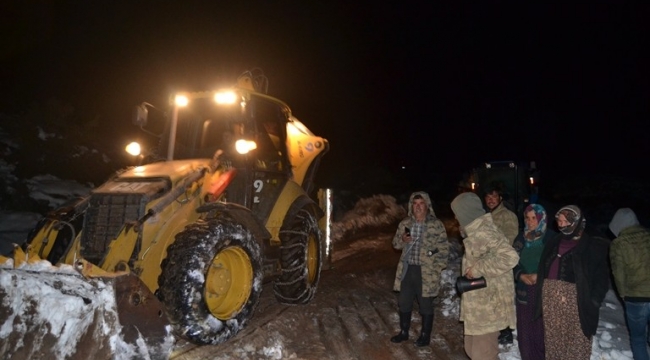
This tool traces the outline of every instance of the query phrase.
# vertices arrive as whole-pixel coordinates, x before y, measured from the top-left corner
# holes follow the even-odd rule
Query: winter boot
[[[514,344],[513,343],[513,330],[508,327],[508,328],[501,330],[498,338],[499,344],[504,345]]]
[[[428,315],[422,315],[422,327],[421,332],[419,338],[415,341],[415,345],[419,347],[428,346],[430,343],[434,314],[430,314]]]
[[[403,341],[408,340],[408,336],[410,327],[411,317],[411,312],[399,312],[400,322],[400,332],[396,335],[391,338],[391,342],[395,343],[399,343]]]

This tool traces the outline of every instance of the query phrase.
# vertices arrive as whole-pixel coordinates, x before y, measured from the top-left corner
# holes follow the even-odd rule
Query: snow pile
[[[25,180],[21,183],[27,187],[29,198],[35,204],[42,204],[49,210],[53,210],[82,197],[89,195],[92,188],[92,184],[82,184],[73,180],[60,179],[52,175],[39,175]],[[39,220],[44,217],[39,213],[34,211],[0,211],[0,240],[2,240],[0,247],[4,254],[5,244],[10,242],[21,244],[25,241],[28,234],[36,225]],[[11,171],[10,165],[4,166],[0,161],[0,174]],[[17,191],[11,186],[7,186],[5,192],[10,193]],[[17,186],[14,182],[13,186]]]
[[[347,212],[340,221],[335,222],[332,227],[332,237],[334,242],[356,238],[365,234],[369,231],[375,232],[378,230],[389,229],[394,230],[395,226],[407,215],[406,210],[403,206],[398,205],[395,198],[389,195],[373,195],[372,197],[358,200],[353,209]]]
[[[45,205],[47,209],[52,210],[59,208],[77,199],[88,196],[92,188],[92,184],[82,184],[73,180],[60,179],[52,175],[39,175],[23,181],[23,184],[27,187],[29,195],[31,201]],[[1,253],[6,253],[7,248],[6,244],[11,242],[21,244],[25,241],[28,234],[36,225],[43,216],[37,212],[31,211],[0,211],[0,249]],[[0,174],[4,171],[1,163],[0,165]],[[6,191],[15,191],[8,187]]]
[[[16,269],[11,268],[11,260],[0,269],[0,311],[3,321],[0,331],[0,348],[5,358],[27,358],[38,357],[45,353],[49,354],[58,359],[78,358],[149,359],[151,350],[145,345],[144,339],[140,338],[135,344],[126,343],[120,336],[122,328],[119,324],[114,289],[98,279],[86,280],[70,266],[53,267],[49,262],[42,260],[31,264],[25,263]],[[173,345],[173,339],[170,334],[162,348],[162,352],[170,352]]]
[[[8,212],[0,211],[0,254],[10,254],[13,248],[12,243],[22,244],[30,230],[34,228],[38,222],[42,217],[40,214],[32,212]]]
[[[48,204],[48,208],[55,209],[60,207],[72,199],[86,197],[90,192],[93,184],[84,185],[72,180],[63,180],[51,175],[39,175],[25,181],[30,193],[31,198]]]
[[[459,272],[458,266],[444,270],[441,274],[441,288],[445,296],[441,300],[442,312],[444,316],[458,318],[460,311],[460,302],[456,292],[455,285]]]

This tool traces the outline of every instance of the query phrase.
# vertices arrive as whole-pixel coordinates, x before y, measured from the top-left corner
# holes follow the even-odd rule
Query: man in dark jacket
[[[649,356],[646,347],[646,336],[650,319],[650,231],[640,225],[635,213],[629,208],[622,208],[617,210],[609,225],[610,230],[617,237],[612,243],[610,249],[610,259],[615,282],[618,293],[625,303],[625,311],[628,329],[630,335],[631,349],[635,360],[648,360]]]

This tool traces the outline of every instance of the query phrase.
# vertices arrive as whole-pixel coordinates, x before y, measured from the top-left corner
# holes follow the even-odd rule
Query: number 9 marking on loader
[[[258,193],[262,191],[263,185],[263,181],[258,179],[259,180],[255,180],[253,185],[255,189],[255,192]]]

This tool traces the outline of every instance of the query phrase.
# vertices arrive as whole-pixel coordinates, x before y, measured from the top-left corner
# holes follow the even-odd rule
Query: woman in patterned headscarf
[[[519,264],[513,269],[516,285],[517,340],[522,360],[545,360],[544,343],[544,331],[542,319],[535,316],[537,272],[542,251],[547,240],[552,238],[557,234],[547,227],[547,214],[544,208],[538,204],[531,204],[524,209],[524,230],[516,237],[513,246],[520,255]]]
[[[592,338],[597,329],[600,306],[609,288],[608,240],[590,236],[585,232],[586,220],[580,209],[574,205],[568,205],[560,209],[555,216],[560,233],[545,244],[540,260],[537,283],[537,316],[543,315],[546,359],[552,360],[557,359],[590,359],[592,346]]]

